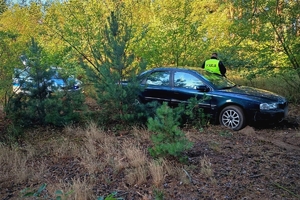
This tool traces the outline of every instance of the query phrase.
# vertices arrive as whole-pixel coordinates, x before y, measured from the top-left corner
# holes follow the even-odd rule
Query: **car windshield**
[[[228,89],[236,86],[236,84],[224,77],[217,74],[212,73],[202,70],[198,70],[199,73],[202,74],[205,79],[212,83],[215,88],[220,89]]]

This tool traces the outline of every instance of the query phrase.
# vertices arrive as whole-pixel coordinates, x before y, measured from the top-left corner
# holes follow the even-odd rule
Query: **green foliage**
[[[39,187],[37,191],[33,190],[30,190],[30,188],[25,188],[25,189],[21,191],[22,197],[41,197],[43,191],[45,191],[47,184],[45,183],[43,184]]]
[[[230,29],[233,31],[232,44],[228,47],[234,60],[240,60],[240,63],[235,62],[235,67],[250,67],[250,72],[252,68],[260,68],[263,69],[255,72],[259,74],[264,71],[273,71],[274,68],[283,68],[287,67],[296,69],[300,67],[299,63],[300,59],[298,48],[299,42],[299,35],[300,31],[296,24],[296,13],[299,13],[299,4],[294,2],[283,2],[279,3],[273,0],[274,1],[257,1],[254,3],[250,1],[246,2],[236,1],[232,1],[232,17],[234,22]]]
[[[248,80],[254,85],[257,77],[273,76],[275,72],[283,68],[287,69],[282,75],[282,79],[288,86],[281,91],[289,91],[289,99],[297,100],[298,89],[300,54],[298,50],[300,42],[298,21],[299,5],[296,1],[285,1],[278,4],[276,0],[268,1],[202,1],[191,0],[181,1],[174,0],[156,1],[135,1],[125,0],[121,2],[112,0],[101,2],[88,0],[61,2],[62,1],[47,2],[47,9],[43,10],[43,4],[32,2],[25,6],[16,5],[8,7],[4,1],[0,1],[1,10],[0,27],[0,103],[5,103],[11,92],[11,81],[12,69],[18,66],[17,59],[21,52],[25,52],[25,44],[30,37],[34,37],[43,47],[47,55],[43,55],[41,59],[56,65],[64,65],[73,73],[90,79],[85,83],[96,86],[99,106],[102,108],[98,118],[103,123],[117,123],[124,124],[137,122],[140,116],[144,119],[147,115],[140,106],[133,106],[139,89],[135,83],[126,88],[116,83],[129,78],[146,67],[143,62],[147,60],[148,68],[164,65],[170,65],[183,66],[188,65],[199,66],[209,56],[212,51],[218,51],[221,59],[229,69],[240,68],[241,72],[245,72],[243,77]],[[79,59],[85,60],[84,66],[91,72],[84,76],[84,70],[79,67]],[[297,74],[295,83],[291,83],[293,73]]]
[[[300,68],[296,68],[298,69],[283,69],[278,71],[275,75],[273,79],[269,79],[266,81],[270,83],[270,90],[280,94],[288,98],[289,102],[299,103],[300,95],[300,78],[299,76],[300,72]],[[276,88],[274,88],[274,85],[276,85]],[[280,82],[280,84],[277,83]]]
[[[80,111],[84,110],[84,108],[83,104],[85,100],[85,96],[83,95],[82,95],[81,91],[73,91],[69,92],[56,92],[58,93],[52,95],[46,100],[45,109],[46,113],[45,118],[45,123],[48,124],[52,124],[58,126],[63,126],[71,123],[80,121],[81,117],[80,116]]]
[[[178,66],[200,66],[205,59],[211,54],[211,51],[215,51],[220,49],[224,46],[228,45],[229,32],[227,27],[232,22],[227,19],[227,9],[224,5],[224,2],[216,1],[197,1],[193,0],[189,1],[168,0],[164,1],[153,1],[146,7],[143,3],[139,7],[147,11],[143,14],[147,16],[148,20],[145,19],[141,11],[132,13],[137,15],[136,23],[139,28],[139,35],[144,35],[144,38],[133,48],[148,61],[151,66],[171,65]],[[144,25],[140,23],[144,21]]]
[[[267,71],[263,69],[252,69],[252,71],[246,72],[239,70],[232,70],[230,79],[231,79],[236,83],[240,85],[245,85],[259,88],[271,91],[287,98],[289,102],[299,103],[300,95],[300,78],[298,74],[300,69],[283,68]]]
[[[115,197],[117,196],[117,192],[114,192],[110,194],[105,197],[106,196],[101,196],[96,199],[98,200],[123,200],[124,198],[119,197]]]
[[[154,191],[154,199],[157,200],[163,200],[164,199],[164,195],[163,191],[156,189]]]
[[[33,125],[45,125],[52,124],[56,126],[62,126],[79,120],[79,112],[75,112],[83,109],[84,97],[82,93],[78,92],[59,91],[52,94],[49,93],[48,88],[51,83],[44,80],[49,80],[53,72],[47,71],[48,63],[41,63],[42,50],[33,39],[29,48],[31,53],[29,57],[30,59],[27,68],[30,68],[30,76],[32,79],[30,82],[26,81],[26,83],[21,81],[21,85],[23,84],[26,93],[14,93],[10,98],[5,106],[5,111],[8,117],[12,122],[12,123],[21,127],[29,127]]]
[[[137,116],[137,120],[142,124],[146,124],[148,120],[148,118],[153,117],[157,114],[156,113],[157,108],[161,106],[161,104],[160,103],[156,101],[152,101],[145,104],[140,104],[142,103],[135,104],[135,109]]]
[[[19,138],[23,136],[24,132],[21,127],[18,127],[20,126],[14,124],[10,124],[7,128],[6,133],[1,136],[1,140],[5,141],[5,143],[13,145],[13,144],[17,144],[19,142]]]
[[[99,114],[103,124],[114,124],[116,123],[121,124],[136,123],[136,118],[139,114],[136,112],[138,108],[135,103],[135,102],[141,89],[136,79],[136,73],[144,69],[146,64],[142,62],[136,62],[134,54],[127,50],[127,46],[130,42],[132,29],[126,22],[122,21],[122,9],[115,12],[112,12],[110,17],[109,17],[103,33],[99,36],[97,44],[92,48],[93,60],[92,66],[89,66],[83,63],[83,65],[87,71],[87,76],[90,77],[95,86],[97,94],[97,101],[101,108]],[[129,80],[125,85],[121,84],[123,80]],[[103,55],[100,47],[104,48],[104,53]]]
[[[171,108],[164,102],[161,107],[156,110],[156,116],[153,118],[149,117],[147,126],[150,131],[155,132],[151,137],[151,139],[154,145],[153,147],[149,149],[151,156],[155,157],[172,156],[179,159],[180,161],[184,161],[186,159],[183,155],[184,151],[189,149],[192,147],[192,143],[186,138],[184,133],[180,130],[179,125],[180,125],[179,121],[180,115]]]
[[[47,185],[48,184],[44,183],[36,190],[30,188],[26,188],[21,191],[21,196],[22,198],[33,197],[36,199],[51,199],[47,193],[46,189]],[[55,195],[55,200],[60,200],[69,199],[68,196],[74,191],[70,191],[66,193],[65,193],[61,190],[56,190]]]
[[[221,130],[219,133],[220,136],[229,138],[232,137],[233,137],[233,133],[227,130]]]
[[[0,15],[7,10],[7,8],[6,1],[4,0],[0,0]]]
[[[200,65],[210,55],[211,51],[218,51],[225,64],[231,67],[277,67],[286,66],[299,67],[299,28],[297,24],[299,5],[296,1],[287,1],[279,4],[274,0],[266,2],[262,1],[253,2],[249,1],[197,1],[193,0],[185,1],[168,0],[164,1],[132,1],[126,0],[121,3],[115,1],[95,2],[91,0],[86,1],[56,2],[48,2],[47,9],[42,12],[42,3],[31,3],[27,6],[16,6],[7,8],[1,19],[1,26],[4,31],[12,31],[19,34],[18,42],[27,41],[29,36],[35,36],[39,41],[43,41],[43,45],[49,53],[60,52],[63,59],[73,62],[77,61],[78,54],[85,59],[90,59],[92,54],[90,50],[93,45],[100,47],[107,42],[106,38],[96,39],[95,37],[102,34],[107,16],[112,11],[116,13],[121,10],[124,21],[132,26],[134,30],[132,34],[133,42],[125,47],[132,50],[140,57],[146,59],[150,66],[169,65],[183,66],[188,65]],[[103,59],[104,48],[98,51]],[[14,46],[11,42],[8,46]]]
[[[14,46],[15,44],[16,43],[12,41],[15,41],[18,36],[18,34],[13,32],[7,31],[0,31],[0,39],[1,37],[0,44],[0,95],[0,102],[1,104],[5,104],[7,99],[5,98],[10,94],[11,90],[11,81],[13,68],[17,65],[16,61],[18,58],[20,56],[15,53],[18,51],[16,46]]]
[[[203,101],[207,100],[207,96],[202,99],[197,99],[197,97],[189,99],[187,104],[182,103],[179,106],[172,109],[165,103],[161,106],[157,108],[155,117],[149,116],[148,121],[148,129],[156,133],[156,134],[151,137],[154,147],[150,149],[150,154],[155,157],[162,156],[170,155],[178,158],[181,160],[185,160],[181,156],[184,151],[192,147],[192,143],[191,143],[186,139],[184,133],[178,128],[184,125],[191,126],[195,128],[200,129],[207,124],[209,120],[209,116],[204,114],[203,109],[199,108],[199,103],[203,103]]]
[[[183,103],[179,104],[179,106],[175,108],[176,111],[174,112],[178,113],[178,115],[182,116],[180,119],[180,121],[181,125],[185,124],[186,126],[193,127],[197,129],[200,129],[207,125],[210,119],[210,116],[205,114],[202,108],[199,107],[199,104],[203,103],[204,101],[208,100],[209,97],[205,96],[201,99],[199,99],[196,97],[188,99],[188,103],[187,104]]]
[[[21,197],[24,198],[33,197],[36,199],[41,199],[48,200],[46,199],[53,200],[51,199],[60,200],[64,200],[69,199],[69,196],[75,191],[70,191],[66,193],[65,193],[61,190],[56,190],[54,196],[54,198],[51,198],[47,192],[46,188],[47,186],[46,182],[45,184],[44,182],[38,189],[26,188],[21,191]],[[115,197],[117,196],[117,192],[114,192],[106,196],[102,196],[95,198],[98,200],[122,200],[125,198],[119,197]]]
[[[3,1],[8,3],[4,11],[1,15],[0,20],[0,67],[0,103],[5,104],[9,95],[11,94],[11,81],[13,69],[21,65],[18,57],[22,54],[28,54],[24,52],[28,51],[26,43],[30,40],[31,36],[39,39],[42,34],[40,34],[41,27],[39,23],[36,23],[41,20],[42,14],[39,4],[35,4],[33,3],[28,6],[24,7],[17,5],[8,5],[9,1]]]

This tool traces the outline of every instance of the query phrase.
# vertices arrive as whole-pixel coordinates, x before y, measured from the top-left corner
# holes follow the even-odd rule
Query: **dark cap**
[[[218,54],[215,52],[213,52],[212,55],[212,57],[218,57]]]

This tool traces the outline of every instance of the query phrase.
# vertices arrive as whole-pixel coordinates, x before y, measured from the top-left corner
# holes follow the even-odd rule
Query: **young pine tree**
[[[184,161],[186,159],[183,155],[184,151],[188,150],[192,147],[192,143],[187,139],[184,133],[180,130],[179,125],[180,125],[179,120],[180,116],[175,110],[171,108],[164,102],[161,107],[158,108],[156,112],[156,116],[152,118],[151,116],[148,120],[148,129],[154,133],[151,138],[154,145],[153,147],[149,149],[151,155],[154,157],[172,156],[179,159],[180,161]]]
[[[50,80],[54,72],[49,70],[50,64],[42,62],[43,52],[41,47],[32,38],[29,48],[29,55],[25,60],[25,69],[20,70],[26,70],[27,77],[20,78],[20,83],[22,90],[20,93],[13,93],[5,107],[5,109],[7,116],[15,126],[24,127],[29,127],[33,125],[46,125],[51,124],[57,126],[61,126],[78,121],[80,119],[79,112],[75,112],[84,108],[83,107],[84,97],[82,93],[73,91],[57,91],[50,95],[49,88],[52,84]]]
[[[145,63],[136,59],[134,54],[130,51],[128,47],[132,39],[133,28],[127,24],[125,19],[121,17],[122,16],[122,9],[117,9],[117,11],[111,13],[110,18],[109,16],[103,32],[98,35],[97,42],[92,48],[93,58],[94,62],[89,67],[85,65],[88,75],[92,80],[97,91],[97,101],[101,108],[98,119],[101,120],[100,123],[107,124],[123,124],[134,123],[139,115],[138,110],[139,106],[134,103],[140,93],[141,89],[136,79],[136,74],[145,68]],[[125,85],[120,83],[125,80],[131,80]]]

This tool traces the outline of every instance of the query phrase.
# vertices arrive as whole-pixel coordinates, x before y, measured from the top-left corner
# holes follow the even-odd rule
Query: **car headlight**
[[[276,109],[278,107],[277,103],[263,103],[261,104],[260,105],[260,110],[267,110]]]

